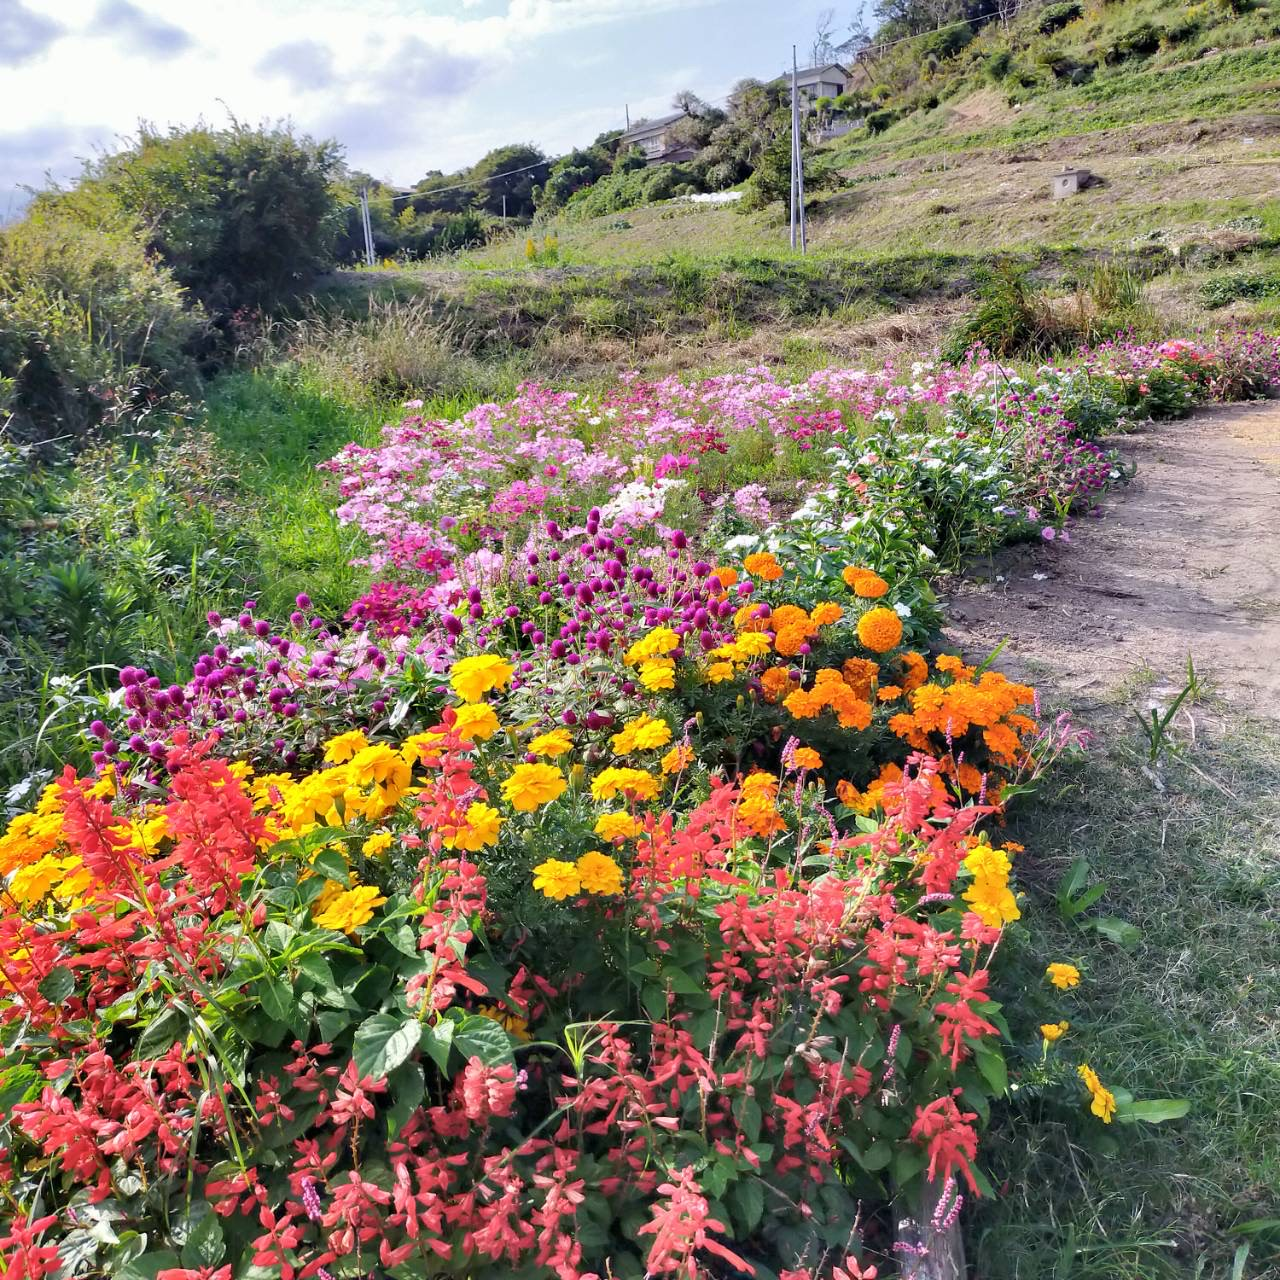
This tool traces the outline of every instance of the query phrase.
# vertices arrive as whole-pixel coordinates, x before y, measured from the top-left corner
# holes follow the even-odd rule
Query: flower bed
[[[894,1257],[887,1205],[927,1180],[941,1187],[938,1221],[954,1221],[964,1198],[992,1193],[980,1170],[980,1133],[1009,1076],[1070,1034],[1065,996],[1081,975],[1055,957],[1029,1007],[1052,1016],[1028,1042],[1025,1009],[1008,1020],[989,988],[1006,931],[1023,929],[1013,869],[1021,854],[988,820],[1077,736],[1066,721],[1042,725],[1034,690],[927,648],[938,622],[929,579],[942,566],[1016,536],[1054,536],[1122,471],[1089,437],[1121,420],[1137,353],[1091,355],[1091,371],[1044,370],[1032,386],[983,361],[896,377],[830,370],[792,387],[760,371],[693,384],[632,380],[593,400],[532,388],[453,427],[407,419],[378,451],[348,450],[332,465],[381,579],[341,625],[315,617],[305,596],[287,625],[210,615],[216,643],[183,686],[126,667],[117,704],[92,725],[95,774],[68,769],[0,839],[0,1019],[5,1275],[182,1279],[329,1276],[872,1276]],[[1160,354],[1157,372],[1201,397],[1267,366],[1258,341]],[[1080,1062],[1079,1098],[1103,1124],[1139,1118],[1143,1109]]]

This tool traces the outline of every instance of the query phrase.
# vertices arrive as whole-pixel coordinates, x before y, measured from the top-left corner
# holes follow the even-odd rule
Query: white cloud
[[[429,168],[456,169],[497,143],[520,139],[562,149],[621,114],[621,102],[591,110],[580,101],[556,104],[558,85],[549,79],[542,103],[521,108],[506,95],[514,72],[555,75],[555,61],[531,62],[558,56],[557,40],[581,49],[584,67],[599,47],[625,59],[626,50],[611,47],[604,32],[613,24],[682,12],[717,0],[364,0],[223,0],[215,5],[175,0],[0,0],[0,45],[24,51],[6,80],[7,113],[0,122],[0,180],[38,182],[46,167],[67,178],[79,167],[57,140],[92,138],[107,146],[145,120],[158,126],[222,120],[228,110],[243,120],[291,118],[300,129],[341,140],[354,167],[409,182]],[[694,77],[664,69],[641,77],[656,103]],[[34,164],[32,138],[48,138],[50,150]]]

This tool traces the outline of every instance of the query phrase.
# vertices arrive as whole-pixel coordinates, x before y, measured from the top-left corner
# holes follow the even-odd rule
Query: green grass
[[[1139,770],[1143,745],[1124,728],[1106,737],[1085,761],[1051,777],[1046,790],[1015,813],[1010,834],[1027,845],[1018,872],[1030,889],[1029,940],[1020,947],[1024,978],[1044,994],[1039,1012],[1024,1005],[1022,1034],[1032,1057],[1039,1058],[1035,1022],[1068,1018],[1073,1030],[1051,1053],[1051,1060],[1088,1061],[1107,1083],[1145,1097],[1183,1097],[1192,1104],[1184,1121],[1111,1129],[1031,1087],[1015,1099],[988,1144],[987,1166],[1001,1197],[970,1212],[966,1224],[975,1273],[985,1280],[1147,1280],[1280,1276],[1280,806],[1280,740],[1274,728],[1221,709],[1192,708],[1198,724],[1195,744],[1167,761],[1163,794]],[[1086,857],[1108,891],[1095,911],[1124,918],[1141,928],[1142,939],[1131,952],[1059,918],[1053,896],[1062,875],[1077,857]],[[1072,960],[1085,975],[1075,992],[1058,994],[1039,977],[1048,960]],[[1238,1251],[1248,1244],[1244,1271],[1233,1271]]]

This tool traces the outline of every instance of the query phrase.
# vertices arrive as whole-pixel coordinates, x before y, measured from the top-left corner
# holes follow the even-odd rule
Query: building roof
[[[653,132],[664,128],[684,117],[686,113],[682,112],[677,112],[668,116],[637,121],[621,134],[621,140]]]
[[[833,62],[806,68],[801,68],[795,73],[798,79],[818,77],[824,72],[834,70],[840,73],[844,78],[849,78],[851,74],[843,65]],[[790,71],[784,71],[782,75],[776,77],[774,83],[781,81],[789,81],[792,74]]]

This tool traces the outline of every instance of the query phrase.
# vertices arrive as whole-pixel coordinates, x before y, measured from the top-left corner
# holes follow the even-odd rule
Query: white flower
[[[912,616],[912,612],[909,606],[903,603],[896,603],[894,608],[899,617],[903,619],[908,619]]]
[[[728,539],[724,544],[724,550],[729,551],[749,550],[756,547],[760,540],[757,534],[741,534]]]

